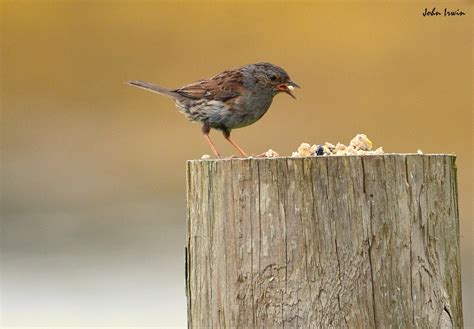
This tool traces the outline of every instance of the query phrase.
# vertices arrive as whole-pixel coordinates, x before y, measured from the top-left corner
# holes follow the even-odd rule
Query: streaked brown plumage
[[[197,121],[203,124],[202,131],[216,157],[221,157],[208,135],[211,128],[221,130],[224,136],[239,152],[243,156],[248,156],[230,137],[230,130],[247,126],[259,120],[266,112],[270,106],[275,95],[281,92],[284,92],[295,98],[291,91],[294,87],[300,88],[297,84],[291,81],[287,73],[281,68],[269,63],[258,63],[244,66],[237,69],[225,71],[207,79],[200,80],[177,89],[169,89],[143,81],[129,81],[128,84],[164,95],[173,98],[178,108],[191,121]]]

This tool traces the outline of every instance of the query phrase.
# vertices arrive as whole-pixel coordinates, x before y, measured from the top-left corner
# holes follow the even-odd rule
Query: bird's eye
[[[276,75],[273,75],[269,78],[273,81],[277,80],[277,79]]]

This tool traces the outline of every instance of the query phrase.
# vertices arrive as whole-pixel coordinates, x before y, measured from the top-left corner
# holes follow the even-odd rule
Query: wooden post
[[[392,154],[380,156],[358,156],[258,159],[195,160],[187,162],[187,233],[186,272],[189,328],[463,328],[461,294],[459,232],[455,157],[451,155]]]

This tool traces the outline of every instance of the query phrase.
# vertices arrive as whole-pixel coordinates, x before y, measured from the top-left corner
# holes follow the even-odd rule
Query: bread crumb
[[[337,153],[339,153],[344,152],[345,154],[347,147],[347,146],[343,144],[339,143],[337,143],[335,149],[334,149],[337,155]]]
[[[298,151],[293,153],[292,157],[293,156],[307,157],[313,155],[316,151],[316,145],[310,146],[308,143],[301,143],[300,147],[298,147]],[[314,148],[312,147],[314,146]]]
[[[340,155],[378,155],[385,154],[382,147],[377,148],[376,150],[372,150],[373,145],[369,138],[364,134],[358,134],[350,141],[349,145],[338,143],[335,145],[331,143],[327,142],[322,145],[316,145],[311,146],[307,143],[303,143],[298,147],[297,151],[292,153],[292,157],[303,157],[321,155],[325,156]]]
[[[326,142],[323,147],[323,151],[324,155],[331,155],[335,148],[336,147],[332,144],[328,142]]]
[[[269,150],[265,152],[264,156],[267,157],[278,157],[279,155],[278,153],[271,149],[269,149]]]
[[[357,134],[350,142],[350,146],[352,146],[357,150],[370,151],[372,148],[372,143],[367,137],[365,134]]]

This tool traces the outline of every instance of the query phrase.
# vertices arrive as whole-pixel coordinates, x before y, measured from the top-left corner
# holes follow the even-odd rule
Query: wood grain
[[[186,274],[189,328],[459,328],[463,326],[461,296],[459,233],[455,157],[450,155],[395,155],[257,159],[195,160],[187,162],[187,227]]]

